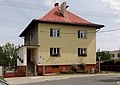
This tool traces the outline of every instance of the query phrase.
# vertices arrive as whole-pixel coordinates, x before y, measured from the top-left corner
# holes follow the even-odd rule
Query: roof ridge
[[[66,10],[66,17],[63,16],[60,10],[60,7],[59,6],[54,6],[55,7],[50,10],[47,14],[42,17],[42,18],[38,18],[35,20],[50,21],[50,22],[63,22],[63,23],[72,23],[72,24],[95,24],[95,23],[90,22],[84,19],[84,18],[82,18],[81,17],[67,10]],[[96,24],[97,25],[97,24]]]

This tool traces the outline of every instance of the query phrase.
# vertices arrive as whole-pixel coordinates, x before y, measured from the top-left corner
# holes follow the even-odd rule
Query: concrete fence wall
[[[120,65],[101,65],[101,70],[106,71],[116,71],[120,72]]]

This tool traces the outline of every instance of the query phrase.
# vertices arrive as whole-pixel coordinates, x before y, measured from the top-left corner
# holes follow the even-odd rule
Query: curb
[[[4,80],[0,79],[0,83],[3,85],[9,85],[6,80]]]
[[[84,75],[68,75],[54,76],[44,76],[30,77],[22,77],[12,78],[8,78],[4,79],[6,80],[8,84],[12,85],[16,85],[27,84],[33,83],[44,82],[50,81],[61,80],[73,78],[77,78],[86,77],[93,76],[106,75],[116,75],[114,74],[86,74],[88,75],[82,74]],[[119,83],[118,85],[120,85]],[[118,75],[118,74],[117,73],[117,75]]]

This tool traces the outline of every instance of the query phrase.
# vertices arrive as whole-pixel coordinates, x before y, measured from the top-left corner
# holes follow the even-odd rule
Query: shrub
[[[63,74],[70,74],[72,72],[69,70],[61,70],[60,73]]]
[[[59,75],[60,75],[60,72],[58,72],[54,74]]]
[[[81,63],[80,66],[81,70],[85,70],[86,68],[86,64],[85,63]]]
[[[119,64],[120,66],[120,61],[118,60],[108,60],[110,61],[106,61],[102,63],[100,64],[102,65],[118,65]]]
[[[77,73],[90,73],[90,71],[88,70],[78,70]]]
[[[71,69],[73,72],[77,72],[78,68],[77,69],[77,65],[73,64],[71,68]]]

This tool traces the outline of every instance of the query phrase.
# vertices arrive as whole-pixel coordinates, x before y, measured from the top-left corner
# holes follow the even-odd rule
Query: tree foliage
[[[101,61],[111,60],[111,56],[109,52],[110,51],[100,51],[102,52],[98,51],[96,54],[96,58],[98,62],[98,57],[101,57],[100,60],[101,58]]]
[[[4,60],[5,62],[4,55],[1,45],[0,48],[0,66],[3,65],[4,65]]]
[[[17,62],[17,46],[14,46],[16,45],[9,43],[4,44],[6,45],[0,46],[0,65],[5,66],[11,66],[16,64]]]

